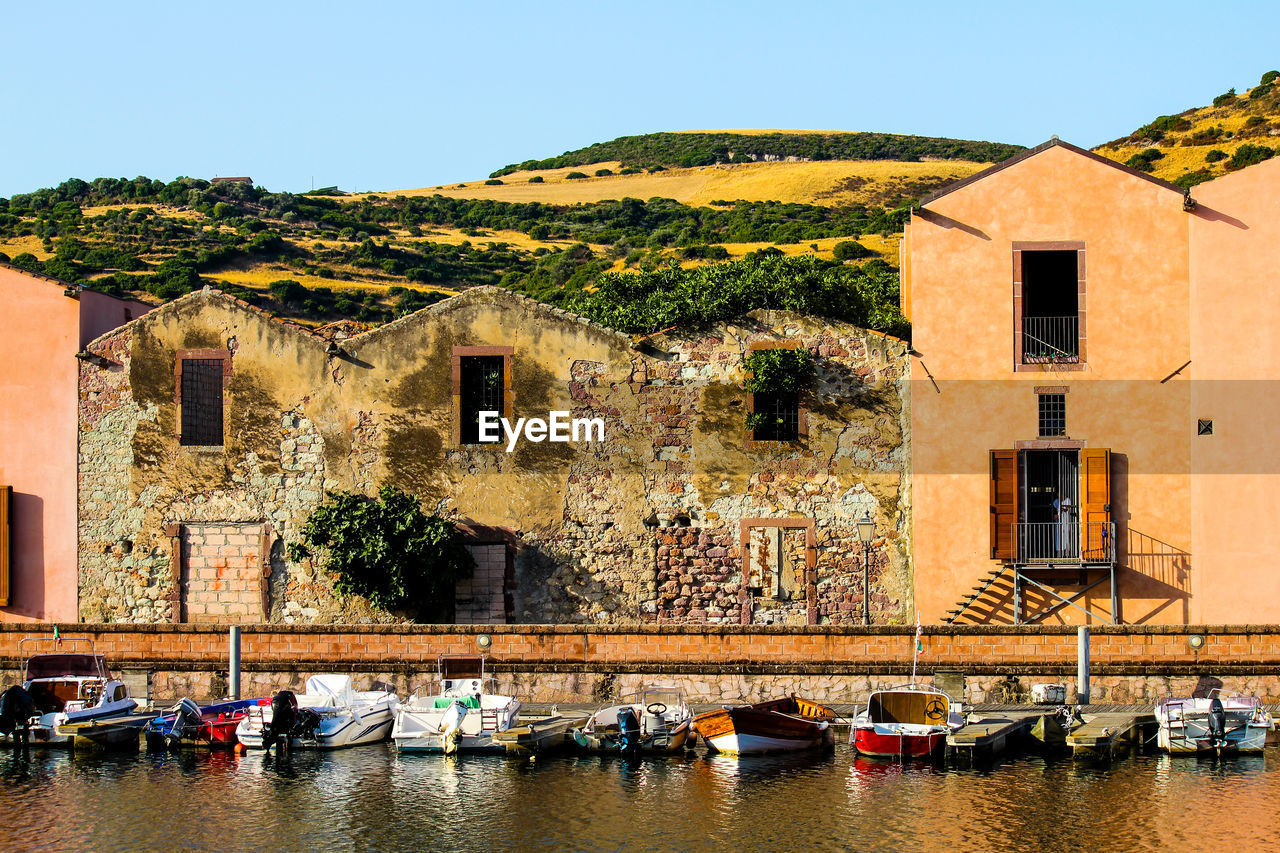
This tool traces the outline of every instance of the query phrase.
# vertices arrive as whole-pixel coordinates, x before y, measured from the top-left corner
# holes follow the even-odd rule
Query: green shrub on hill
[[[898,280],[896,270],[877,260],[858,267],[812,258],[759,255],[732,262],[687,269],[671,268],[639,273],[606,273],[596,278],[593,291],[572,294],[563,301],[564,307],[611,327],[630,333],[650,333],[672,327],[697,327],[740,316],[757,308],[782,309],[837,319],[903,336],[909,328],[897,308]]]
[[[670,166],[692,167],[734,162],[738,163],[789,157],[805,160],[884,160],[917,161],[924,157],[982,162],[1000,161],[1024,149],[1020,146],[964,140],[876,133],[836,133],[798,134],[779,132],[747,135],[724,132],[700,133],[658,133],[624,137],[565,153],[557,157],[512,164],[494,172],[490,177],[501,177],[516,171],[573,167],[619,160],[624,167],[657,169]]]

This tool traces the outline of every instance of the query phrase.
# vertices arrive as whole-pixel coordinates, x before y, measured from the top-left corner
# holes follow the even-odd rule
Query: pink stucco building
[[[1197,187],[1192,193],[1055,139],[926,198],[911,220],[904,244],[903,310],[913,322],[912,489],[915,599],[925,621],[1191,623],[1280,622],[1280,578],[1272,569],[1280,534],[1273,520],[1280,487],[1274,424],[1280,407],[1280,298],[1273,278],[1280,252],[1280,162],[1271,161]]]
[[[0,484],[7,500],[7,527],[0,576],[0,621],[48,620],[77,621],[77,447],[78,353],[93,338],[151,309],[143,302],[121,299],[0,264],[0,296],[5,312],[5,333],[0,339]]]

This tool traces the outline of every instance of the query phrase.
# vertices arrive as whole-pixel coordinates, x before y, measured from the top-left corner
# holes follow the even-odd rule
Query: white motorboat
[[[495,734],[516,727],[521,703],[516,698],[491,692],[493,680],[484,675],[484,657],[473,655],[443,655],[437,660],[441,691],[435,695],[414,695],[397,710],[392,739],[400,751],[451,754],[457,752],[505,752],[508,746],[494,739]]]
[[[1261,753],[1265,747],[1267,734],[1273,723],[1272,716],[1256,697],[1224,695],[1215,689],[1205,698],[1164,698],[1156,705],[1155,714],[1158,727],[1157,748],[1173,754],[1212,753]]]
[[[269,748],[279,739],[288,736],[288,748],[332,749],[378,742],[387,739],[399,701],[395,693],[388,690],[354,691],[350,676],[339,674],[322,674],[308,677],[304,694],[296,696],[291,691],[281,691],[274,699],[249,708],[235,730],[238,741],[247,748]]]
[[[574,740],[579,748],[587,751],[655,754],[674,753],[684,748],[691,735],[693,715],[681,692],[674,688],[651,688],[642,690],[618,704],[601,708],[592,715],[584,726],[574,732]]]
[[[86,637],[53,637],[25,638],[19,645],[24,653],[29,645],[35,649],[49,648],[53,651],[34,651],[25,658],[22,686],[30,696],[35,712],[29,723],[30,740],[37,745],[71,746],[76,736],[59,731],[59,727],[127,717],[136,709],[137,703],[130,697],[123,682],[110,676],[103,656],[94,652],[92,641]],[[134,726],[121,727],[105,726],[96,730],[101,739],[100,745],[110,745],[116,741],[127,742],[131,735],[134,746],[138,739],[138,728]],[[84,651],[60,651],[64,644],[83,647]]]

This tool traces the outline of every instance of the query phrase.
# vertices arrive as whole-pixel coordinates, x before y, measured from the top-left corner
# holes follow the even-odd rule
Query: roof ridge
[[[498,285],[479,285],[465,290],[385,324],[367,330],[344,340],[343,345],[362,344],[371,340],[418,317],[440,313],[483,295],[493,295],[519,303],[524,303],[543,313],[548,314],[561,320],[587,326],[607,335],[616,337],[630,345],[631,336],[598,323],[586,317],[549,304]]]
[[[984,179],[989,176],[1019,163],[1053,147],[1062,147],[1072,152],[1173,191],[1187,199],[1190,199],[1190,190],[1156,177],[1152,175],[1062,140],[1055,135],[1045,142],[944,187],[921,199],[918,206],[923,207],[944,196]]]

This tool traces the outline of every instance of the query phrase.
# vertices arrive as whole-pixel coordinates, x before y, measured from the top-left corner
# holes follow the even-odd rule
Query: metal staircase
[[[1007,565],[1002,565],[990,570],[987,576],[974,587],[966,599],[962,600],[957,607],[949,611],[947,616],[944,620],[946,624],[954,624],[989,591],[993,589],[1013,566]]]

